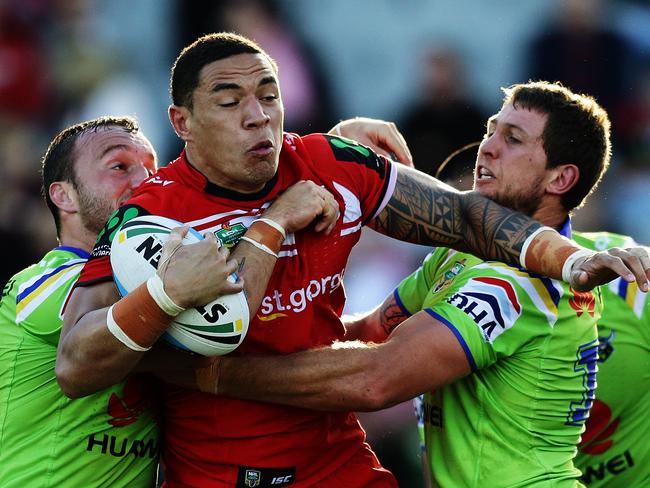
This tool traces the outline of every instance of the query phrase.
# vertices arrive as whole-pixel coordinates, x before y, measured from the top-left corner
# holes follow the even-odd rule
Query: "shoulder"
[[[383,177],[389,164],[388,160],[379,155],[369,148],[350,139],[344,137],[327,134],[315,133],[300,138],[305,152],[309,154],[310,158],[316,162],[327,161],[333,165],[342,165],[351,169],[356,166],[366,168],[374,171],[378,173]]]
[[[625,235],[608,232],[573,232],[572,235],[573,240],[579,244],[585,247],[599,251],[605,250],[614,247],[628,247],[637,246],[638,244],[632,237]]]

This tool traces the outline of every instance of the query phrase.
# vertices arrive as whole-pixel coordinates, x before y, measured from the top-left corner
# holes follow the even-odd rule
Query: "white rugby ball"
[[[249,320],[249,310],[244,291],[238,293],[222,296],[204,306],[185,310],[176,317],[163,337],[168,342],[182,349],[208,356],[224,355],[233,351],[242,343],[248,330]],[[124,223],[116,233],[112,241],[110,258],[115,282],[123,297],[155,274],[160,260],[163,245],[172,229],[184,225],[176,220],[154,215],[144,215],[131,219]],[[188,244],[204,239],[198,232],[191,228],[181,243]],[[234,282],[237,276],[233,274],[228,278]]]

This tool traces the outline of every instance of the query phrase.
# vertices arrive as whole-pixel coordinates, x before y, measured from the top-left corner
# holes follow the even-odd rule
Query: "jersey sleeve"
[[[91,286],[97,283],[108,281],[113,279],[112,270],[110,260],[110,253],[112,240],[121,226],[126,222],[140,215],[146,215],[151,213],[142,207],[134,204],[126,204],[115,211],[108,220],[98,237],[90,257],[83,268],[75,286]]]
[[[402,312],[410,316],[422,310],[423,304],[433,285],[433,280],[441,258],[441,249],[433,251],[426,256],[421,266],[411,274],[402,280],[394,290],[393,295]]]
[[[468,270],[449,286],[439,300],[426,309],[429,314],[447,326],[455,335],[465,351],[472,370],[488,367],[501,358],[511,356],[531,344],[536,337],[542,335],[554,325],[558,316],[557,307],[564,290],[558,281],[530,276],[527,272],[499,263],[483,263]]]
[[[394,190],[396,178],[395,164],[367,147],[347,138],[323,134],[312,134],[301,138],[304,147],[318,172],[332,185],[332,190],[340,195],[344,201],[343,218],[344,224],[365,225],[379,214],[387,204]]]

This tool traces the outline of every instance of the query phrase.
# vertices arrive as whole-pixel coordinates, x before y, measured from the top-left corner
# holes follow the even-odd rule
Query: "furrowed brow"
[[[257,86],[261,86],[269,84],[274,84],[278,85],[277,80],[274,76],[269,76],[261,79],[259,85]]]
[[[218,83],[213,87],[212,92],[217,92],[225,90],[234,90],[241,89],[241,86],[237,84],[233,83]]]
[[[130,146],[126,144],[114,144],[116,145],[111,145],[104,149],[100,155],[100,159],[107,155],[109,153],[113,151],[120,150],[129,150]]]

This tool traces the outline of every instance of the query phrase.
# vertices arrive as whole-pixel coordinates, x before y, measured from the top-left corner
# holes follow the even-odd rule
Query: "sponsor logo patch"
[[[434,287],[432,291],[434,294],[438,292],[448,285],[465,267],[466,259],[462,259],[455,262],[453,266],[447,271],[442,276]]]
[[[615,433],[621,420],[620,416],[612,420],[612,413],[611,409],[606,403],[596,399],[593,404],[588,418],[586,424],[586,429],[581,437],[581,441],[578,447],[581,452],[591,455],[597,455],[602,454],[609,450],[614,444],[614,440],[611,438]]]
[[[460,291],[448,297],[446,301],[465,313],[480,327],[486,341],[491,342],[502,333],[511,327],[521,314],[521,305],[515,289],[509,281],[494,277],[477,277],[471,279]]]
[[[576,314],[579,318],[583,313],[587,313],[593,318],[595,311],[595,299],[594,295],[590,292],[579,292],[572,289],[573,297],[569,301],[570,306],[576,311]]]
[[[236,223],[232,225],[225,225],[220,229],[214,232],[217,238],[229,249],[233,247],[238,243],[240,239],[245,233],[247,229],[243,223]]]
[[[295,481],[295,477],[296,471],[295,467],[279,468],[261,468],[257,467],[239,466],[236,488],[271,488],[282,487],[292,485]]]

